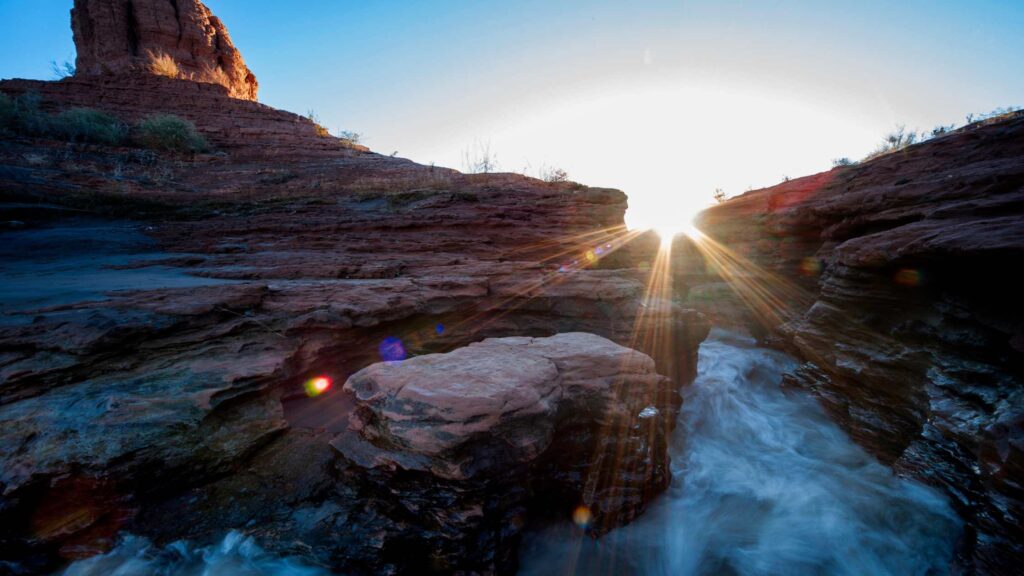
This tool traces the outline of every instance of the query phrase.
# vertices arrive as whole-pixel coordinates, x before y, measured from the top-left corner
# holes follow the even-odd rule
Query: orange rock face
[[[148,68],[151,58],[162,57],[173,59],[179,77],[223,85],[235,99],[256,100],[258,83],[233,44],[223,23],[199,0],[76,0],[71,12],[73,33],[78,55],[76,65],[78,75],[115,75]]]

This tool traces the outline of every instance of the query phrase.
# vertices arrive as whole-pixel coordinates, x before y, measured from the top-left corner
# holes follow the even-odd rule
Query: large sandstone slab
[[[350,377],[343,389],[354,397],[355,407],[349,418],[349,428],[330,442],[349,465],[346,478],[368,498],[390,498],[403,513],[391,513],[406,520],[406,531],[435,534],[428,544],[441,565],[488,573],[506,573],[513,567],[519,532],[530,520],[575,518],[582,529],[599,535],[638,516],[653,496],[666,488],[670,479],[667,439],[682,401],[672,380],[657,373],[651,357],[590,333],[562,333],[547,338],[513,337],[488,339],[451,352],[371,365]],[[380,548],[408,546],[395,535],[386,537]]]

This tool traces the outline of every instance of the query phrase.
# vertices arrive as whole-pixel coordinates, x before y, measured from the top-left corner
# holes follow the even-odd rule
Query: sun
[[[667,246],[671,244],[676,236],[683,234],[693,240],[698,241],[703,238],[703,234],[692,222],[687,224],[678,226],[664,225],[654,226],[653,230],[660,236],[662,246]]]

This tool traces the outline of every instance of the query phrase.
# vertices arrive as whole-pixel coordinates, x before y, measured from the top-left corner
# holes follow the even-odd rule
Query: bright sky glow
[[[1024,2],[1014,0],[806,2],[795,0],[640,0],[636,2],[435,0],[431,2],[311,0],[299,4],[265,0],[205,0],[224,21],[260,83],[261,102],[301,113],[314,109],[329,128],[362,132],[365,144],[380,152],[462,169],[464,151],[488,142],[501,170],[537,173],[557,167],[584,184],[622,188],[630,197],[629,225],[683,230],[694,213],[710,203],[716,187],[730,195],[830,168],[835,157],[863,158],[896,123],[927,130],[939,124],[963,123],[964,114],[1023,104],[1024,84],[1019,59],[1024,50]],[[0,0],[0,77],[50,78],[49,60],[74,59],[68,17],[71,0]]]

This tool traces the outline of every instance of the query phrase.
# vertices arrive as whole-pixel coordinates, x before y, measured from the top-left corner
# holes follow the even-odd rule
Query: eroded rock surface
[[[146,71],[151,57],[162,56],[173,58],[183,77],[223,85],[232,97],[256,101],[258,85],[255,75],[248,69],[240,53],[233,44],[223,23],[200,0],[76,0],[70,16],[77,51],[76,74],[85,76],[116,75]]]
[[[199,543],[218,542],[228,530],[243,529],[269,549],[349,573],[419,573],[433,562],[433,542],[451,542],[435,571],[456,571],[455,552],[473,523],[424,524],[414,510],[436,500],[400,502],[394,494],[422,494],[422,478],[389,472],[371,491],[358,479],[386,471],[351,466],[339,451],[356,399],[340,387],[350,375],[395,353],[407,357],[452,350],[486,338],[586,331],[651,354],[659,371],[684,385],[694,374],[697,347],[709,328],[700,314],[668,302],[653,305],[644,294],[651,272],[637,265],[654,254],[622,258],[630,235],[622,225],[627,200],[621,191],[563,183],[547,183],[513,174],[466,175],[341,145],[289,114],[230,97],[217,86],[151,76],[121,75],[49,83],[3,82],[0,90],[38,89],[49,111],[72,105],[105,109],[124,117],[163,110],[187,116],[219,146],[215,155],[178,156],[23,138],[5,139],[0,146],[4,260],[10,297],[0,303],[0,454],[3,557],[36,572],[105,550],[125,531],[165,543],[186,537]],[[631,519],[647,496],[642,472],[634,481],[594,485],[621,495],[587,499],[622,503],[594,513],[593,530]],[[473,566],[508,566],[519,525],[497,540],[474,544]],[[558,435],[547,451],[583,453],[598,439],[584,419],[573,434]],[[447,495],[452,514],[475,517],[480,494],[455,484]],[[325,375],[336,384],[320,396],[307,397],[304,382]],[[518,511],[530,492],[526,484],[508,493]],[[567,487],[584,471],[553,467]],[[254,132],[228,130],[226,123],[253,122]],[[662,335],[656,343],[640,337],[647,332]]]
[[[397,534],[386,537],[380,548],[430,546],[434,561],[448,569],[505,573],[513,571],[520,530],[531,517],[568,518],[578,507],[586,528],[597,534],[635,518],[670,479],[666,439],[682,401],[672,380],[656,373],[653,359],[590,333],[566,333],[547,338],[512,337],[486,340],[451,352],[371,365],[350,377],[344,388],[355,396],[356,407],[349,417],[349,429],[330,442],[351,466],[346,475],[372,499],[394,498],[404,518],[422,534],[436,533],[436,538],[418,543],[399,543]]]
[[[876,159],[745,194],[704,212],[701,228],[733,255],[738,279],[730,282],[738,294],[718,317],[776,329],[783,343],[807,362],[788,381],[814,391],[850,435],[898,471],[945,489],[967,525],[955,568],[966,572],[1010,574],[1024,564],[1024,491],[1024,426],[1024,310],[1019,301],[1024,289],[1017,271],[1024,260],[1024,117],[1017,113],[976,125]],[[712,289],[703,286],[690,301],[699,308]],[[695,281],[719,280],[696,270]]]
[[[253,102],[255,85],[217,20],[197,1],[91,0],[74,5],[80,74],[59,82],[2,81],[0,91],[13,95],[36,92],[48,113],[79,106],[104,110],[127,122],[161,111],[189,119],[214,145],[215,153],[178,155],[13,136],[0,141],[0,256],[5,270],[0,298],[0,563],[11,570],[37,574],[109,549],[123,533],[139,534],[161,545],[185,538],[200,544],[219,542],[229,530],[242,530],[270,550],[349,574],[504,572],[513,569],[519,532],[527,519],[566,518],[579,503],[588,506],[588,526],[595,534],[632,519],[669,479],[663,438],[678,409],[677,387],[693,379],[697,348],[709,329],[700,313],[645,297],[655,239],[629,233],[622,224],[627,199],[621,191],[500,174],[469,175],[381,155],[321,133],[312,121]],[[402,413],[341,386],[351,375],[382,360],[420,363],[457,348],[452,360],[437,360],[481,389],[447,399],[462,410],[440,435],[381,423]],[[231,79],[223,85],[159,76],[137,68],[149,48],[161,49],[189,71],[217,63]],[[485,352],[514,358],[498,382],[458,358]],[[531,340],[565,332],[587,332],[651,354],[652,359],[593,335]],[[317,395],[304,385],[316,376],[334,381]],[[461,348],[490,337],[518,339]]]

